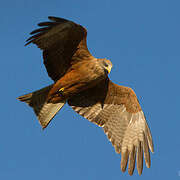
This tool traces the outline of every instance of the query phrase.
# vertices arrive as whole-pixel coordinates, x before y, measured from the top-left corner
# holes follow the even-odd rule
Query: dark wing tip
[[[46,31],[45,32],[43,31],[40,32],[30,37],[25,41],[28,42],[24,45],[27,46],[29,44],[35,42],[33,41],[39,38],[37,37],[39,37],[45,33]]]
[[[28,93],[30,94],[26,94],[18,97],[16,99],[22,102],[25,102],[30,105],[32,96],[32,93]]]
[[[45,31],[49,30],[52,25],[51,26],[51,22],[48,27],[45,27],[34,30],[31,32],[30,31],[30,35],[34,34]]]
[[[31,43],[35,43],[35,39],[36,40],[42,35],[46,33],[52,28],[57,25],[62,24],[66,22],[68,22],[68,20],[65,20],[67,19],[51,16],[50,16],[47,18],[51,21],[46,22],[42,22],[37,25],[41,27],[42,28],[36,29],[29,34],[34,36],[32,36],[26,40],[26,42],[25,46],[26,46]]]
[[[63,18],[51,16],[48,16],[48,19],[52,21],[59,22],[63,23],[68,21],[68,20]]]
[[[46,21],[48,22],[43,22],[36,24],[39,26],[50,26],[58,24],[59,23],[55,22],[49,21],[50,22]]]

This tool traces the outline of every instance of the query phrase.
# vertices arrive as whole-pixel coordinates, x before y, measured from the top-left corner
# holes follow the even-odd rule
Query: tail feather
[[[23,102],[25,102],[31,107],[32,107],[43,129],[47,127],[47,126],[60,109],[63,107],[66,102],[66,100],[61,101],[63,102],[55,103],[50,103],[46,101],[48,93],[50,90],[52,86],[52,85],[49,86],[34,92],[21,96],[16,99],[18,99]]]

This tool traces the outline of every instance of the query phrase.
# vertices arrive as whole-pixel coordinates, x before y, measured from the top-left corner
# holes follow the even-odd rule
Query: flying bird
[[[103,128],[106,135],[114,147],[116,152],[120,154],[121,152],[121,170],[125,172],[128,163],[128,173],[132,176],[136,164],[138,174],[141,175],[143,167],[143,156],[148,169],[150,166],[150,151],[153,152],[153,143],[151,134],[143,112],[141,108],[135,93],[131,88],[118,85],[113,83],[108,77],[112,67],[111,61],[106,59],[99,59],[92,56],[88,49],[86,41],[87,35],[87,30],[82,26],[66,19],[51,16],[47,18],[51,21],[43,22],[38,24],[41,28],[35,30],[30,33],[32,36],[27,41],[26,45],[32,43],[37,45],[43,52],[43,60],[48,74],[54,82],[53,84],[31,93],[18,97],[20,101],[25,102],[33,109],[43,129],[46,128],[49,123],[66,102],[71,106],[73,110],[85,118]]]

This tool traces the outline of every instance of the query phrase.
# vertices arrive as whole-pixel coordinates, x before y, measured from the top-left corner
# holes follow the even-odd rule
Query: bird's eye
[[[106,63],[103,64],[105,65],[103,66],[108,67],[108,64]]]

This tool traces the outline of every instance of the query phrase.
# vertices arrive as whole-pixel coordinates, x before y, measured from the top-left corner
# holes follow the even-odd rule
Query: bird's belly
[[[91,72],[84,73],[86,72],[82,73],[70,72],[55,83],[48,96],[48,101],[55,103],[62,101],[64,99],[68,99],[74,95],[78,93],[94,86],[97,84],[107,76],[101,75],[100,75],[97,73],[89,73]]]

